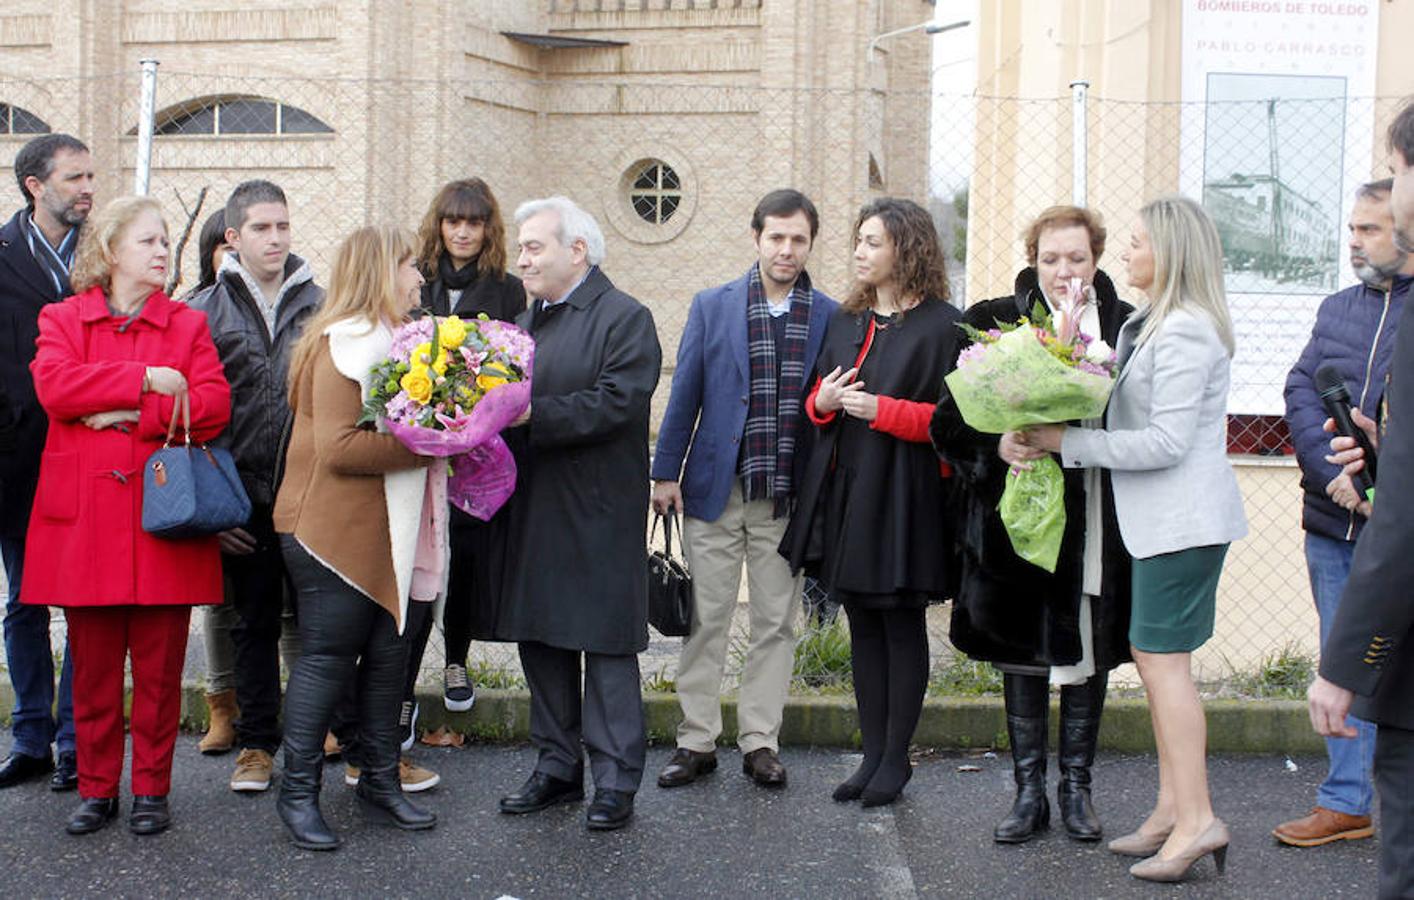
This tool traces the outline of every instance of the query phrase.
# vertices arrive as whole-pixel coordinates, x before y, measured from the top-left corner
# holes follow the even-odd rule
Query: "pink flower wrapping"
[[[407,370],[413,349],[434,337],[431,319],[422,319],[403,326],[397,333],[388,360],[381,364],[388,382],[374,401],[378,422],[415,454],[449,459],[448,500],[465,513],[488,521],[513,494],[517,475],[515,460],[500,433],[527,410],[530,403],[534,352],[534,339],[514,325],[492,320],[475,320],[464,323],[474,335],[456,349],[455,366],[446,373],[453,384],[466,384],[495,359],[505,377],[523,377],[519,380],[506,381],[479,393],[469,411],[462,408],[461,401],[423,404],[409,397],[408,390],[397,390],[396,375]]]

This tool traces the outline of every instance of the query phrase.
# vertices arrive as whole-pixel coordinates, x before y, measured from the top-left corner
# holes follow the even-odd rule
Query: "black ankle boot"
[[[423,830],[433,828],[438,821],[435,813],[418,807],[405,798],[401,787],[397,765],[390,769],[372,770],[365,768],[355,792],[365,816],[369,821],[392,826],[405,830]]]
[[[1102,827],[1091,801],[1091,773],[1107,684],[1108,672],[1100,672],[1083,684],[1063,687],[1061,692],[1058,760],[1061,774],[1057,797],[1059,810],[1067,833],[1076,840],[1095,841],[1102,836]]]
[[[322,757],[306,758],[296,755],[287,744],[285,748],[285,766],[276,807],[278,815],[289,832],[293,843],[301,849],[321,851],[338,849],[341,842],[323,818],[319,803],[322,780]]]
[[[1001,843],[1021,843],[1027,841],[1049,826],[1050,813],[1046,785],[1048,683],[1044,677],[1005,674],[1004,681],[1007,722],[1017,793],[1010,813],[994,830],[994,841]]]
[[[134,795],[129,822],[130,832],[139,835],[155,835],[167,830],[171,825],[171,816],[167,796],[152,796]]]

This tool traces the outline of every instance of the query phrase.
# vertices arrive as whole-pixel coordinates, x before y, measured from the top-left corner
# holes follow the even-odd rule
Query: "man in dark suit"
[[[780,189],[764,196],[750,221],[758,258],[744,276],[695,296],[680,344],[670,397],[653,459],[653,508],[662,515],[671,510],[683,513],[683,548],[694,577],[693,629],[682,650],[676,686],[684,718],[677,731],[677,749],[657,780],[661,788],[681,787],[717,767],[715,745],[722,728],[720,693],[729,635],[744,564],[748,571],[750,635],[740,687],[737,743],[743,755],[743,772],[765,787],[784,787],[788,774],[778,755],[778,738],[793,667],[794,621],[801,589],[786,560],[778,553],[815,430],[802,409],[827,324],[838,304],[813,288],[805,267],[818,230],[818,214],[812,202],[797,190]]]
[[[539,757],[528,782],[499,803],[502,813],[520,814],[583,798],[583,760],[586,749],[597,793],[585,816],[590,830],[618,829],[628,823],[644,767],[646,740],[637,654],[647,646],[647,560],[644,541],[644,512],[649,499],[648,430],[651,397],[660,375],[661,352],[651,313],[634,298],[615,288],[600,268],[605,244],[596,220],[564,196],[526,202],[517,211],[520,275],[535,303],[517,320],[536,340],[531,407],[513,429],[520,477],[510,511],[508,564],[498,635],[517,642],[531,698],[531,736]]]
[[[34,359],[40,308],[70,296],[69,273],[74,263],[80,231],[93,206],[94,174],[90,153],[84,143],[67,134],[46,134],[27,143],[14,158],[16,181],[27,203],[0,230],[0,449],[0,548],[9,589],[4,622],[5,651],[15,700],[11,717],[14,739],[9,757],[0,764],[0,787],[12,786],[54,772],[49,785],[58,792],[77,787],[77,769],[71,695],[71,664],[65,651],[55,716],[54,658],[51,651],[48,607],[20,604],[24,544],[48,423],[36,397],[28,365]],[[51,753],[51,743],[58,752],[57,768]]]
[[[1379,482],[1369,522],[1357,543],[1349,579],[1321,657],[1320,674],[1309,690],[1310,715],[1316,732],[1328,737],[1353,737],[1356,731],[1346,723],[1347,712],[1377,724],[1374,767],[1382,819],[1378,894],[1381,898],[1414,897],[1414,793],[1407,788],[1414,773],[1414,642],[1414,598],[1408,586],[1414,581],[1414,420],[1414,323],[1400,322],[1381,426]],[[1387,136],[1396,180],[1391,196],[1397,240],[1402,249],[1414,251],[1414,101],[1410,99],[1391,125]],[[1346,462],[1346,442],[1336,439],[1333,461]],[[1414,307],[1406,303],[1401,318],[1408,320]]]

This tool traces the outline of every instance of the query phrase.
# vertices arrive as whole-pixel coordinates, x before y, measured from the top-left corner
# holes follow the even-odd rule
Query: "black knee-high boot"
[[[356,793],[366,817],[370,820],[408,830],[421,830],[436,825],[436,815],[413,804],[402,794],[399,770],[399,718],[406,661],[406,647],[393,632],[390,618],[369,641],[359,666],[358,704],[362,770]]]
[[[1058,759],[1061,777],[1058,786],[1058,806],[1067,833],[1076,840],[1095,841],[1101,837],[1102,827],[1091,802],[1091,774],[1109,674],[1107,670],[1098,672],[1084,683],[1062,686],[1060,702],[1059,745]]]
[[[919,720],[928,677],[928,647],[924,609],[906,609],[886,610],[881,614],[884,625],[888,675],[887,690],[887,720],[884,745],[880,763],[861,796],[862,806],[877,806],[893,802],[911,778],[912,770],[908,750]]]
[[[1038,832],[1048,827],[1050,814],[1046,789],[1047,717],[1049,702],[1049,685],[1046,676],[1015,675],[1008,673],[1004,675],[1004,697],[1017,793],[1010,813],[994,830],[994,840],[1003,843],[1021,843],[1029,840]]]
[[[850,630],[852,676],[861,736],[863,760],[855,772],[833,792],[834,801],[845,802],[858,799],[879,766],[883,753],[887,723],[887,696],[888,678],[885,647],[885,634],[881,613],[873,610],[856,609],[846,607]]]
[[[330,714],[354,669],[354,659],[308,654],[299,660],[290,680],[285,698],[283,738],[284,770],[276,807],[296,846],[311,850],[333,850],[341,842],[323,819],[319,804],[323,764],[323,741]]]

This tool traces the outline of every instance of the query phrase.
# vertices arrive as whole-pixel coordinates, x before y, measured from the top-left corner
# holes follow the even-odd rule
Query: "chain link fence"
[[[807,192],[819,205],[823,223],[809,266],[816,285],[838,297],[847,291],[853,215],[865,200],[880,193],[911,197],[932,210],[945,246],[957,303],[1008,294],[1025,257],[1020,234],[1037,211],[1082,194],[1110,225],[1109,249],[1100,261],[1128,299],[1119,256],[1143,201],[1178,189],[1203,199],[1223,230],[1232,306],[1239,333],[1229,440],[1252,531],[1232,550],[1222,584],[1216,637],[1194,657],[1203,680],[1230,683],[1279,661],[1314,657],[1318,634],[1301,545],[1299,478],[1281,416],[1281,387],[1322,297],[1353,281],[1340,244],[1354,186],[1383,174],[1383,130],[1397,108],[1398,98],[1238,99],[1200,104],[1119,102],[1076,95],[1039,100],[903,92],[772,90],[706,82],[669,85],[562,78],[497,82],[425,80],[238,78],[206,73],[161,71],[157,83],[149,190],[166,208],[174,238],[192,228],[179,259],[184,291],[197,279],[196,232],[238,182],[259,176],[281,184],[290,199],[295,250],[324,277],[341,236],[368,222],[391,222],[415,227],[438,186],[453,178],[480,176],[492,186],[507,217],[526,198],[566,193],[598,217],[608,238],[607,274],[653,309],[666,358],[653,421],[660,421],[690,300],[695,291],[739,276],[754,259],[748,219],[761,193],[788,184]],[[91,144],[102,175],[99,201],[131,191],[137,170],[139,78],[136,71],[87,80],[0,80],[0,165],[36,132],[68,130]],[[826,597],[808,597],[797,675],[800,689],[841,689],[848,680],[848,636]],[[929,612],[937,690],[994,690],[993,674],[952,657],[945,605]],[[478,643],[473,647],[472,675],[487,685],[513,685],[520,679],[514,646]],[[679,641],[655,637],[642,662],[646,685],[665,688],[673,682]],[[747,643],[741,614],[728,661],[734,681]],[[423,661],[430,681],[443,663],[438,637]]]

